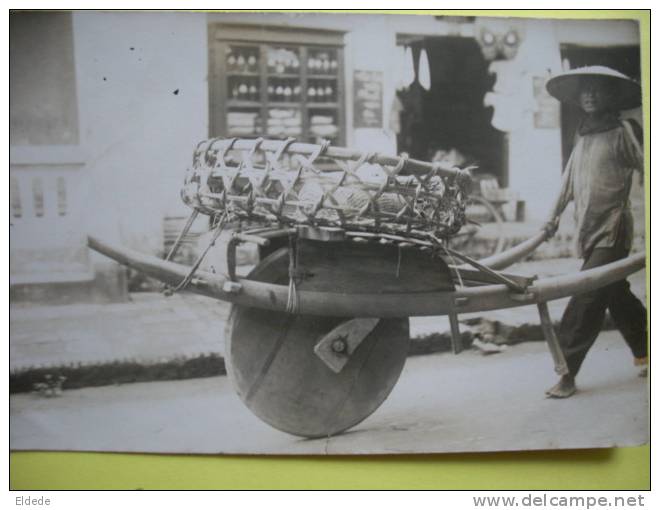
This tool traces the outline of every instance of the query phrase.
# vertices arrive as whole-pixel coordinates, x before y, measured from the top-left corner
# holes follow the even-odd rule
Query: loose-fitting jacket
[[[601,127],[589,130],[580,129],[576,137],[575,144],[564,172],[560,194],[555,211],[560,214],[571,199],[575,202],[576,242],[580,257],[586,257],[594,248],[612,247],[620,235],[627,249],[631,247],[633,235],[633,218],[630,210],[629,197],[634,169],[643,169],[643,157],[633,140],[633,133],[629,130],[618,119]]]

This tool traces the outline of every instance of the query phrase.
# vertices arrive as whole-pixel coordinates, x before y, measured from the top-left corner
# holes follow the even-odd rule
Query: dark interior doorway
[[[570,69],[586,66],[601,65],[609,67],[622,73],[639,82],[641,75],[639,46],[593,47],[574,45],[561,45],[561,57],[563,62],[568,63]],[[562,103],[561,110],[562,153],[564,168],[572,150],[575,133],[582,114],[578,108]]]
[[[484,95],[492,89],[495,77],[488,72],[489,62],[484,59],[478,44],[474,39],[462,37],[424,37],[410,43],[416,63],[423,47],[428,53],[431,82],[430,91],[424,91],[417,82],[398,94],[404,107],[401,118],[401,131],[398,138],[398,148],[400,152],[407,152],[414,158],[431,160],[439,151],[464,158],[463,164],[473,164],[477,166],[476,174],[491,174],[496,176],[501,186],[508,186],[506,136],[491,125],[492,108],[483,106]]]

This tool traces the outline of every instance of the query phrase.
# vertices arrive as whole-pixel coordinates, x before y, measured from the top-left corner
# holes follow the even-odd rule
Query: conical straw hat
[[[641,89],[640,85],[622,73],[604,66],[588,66],[571,70],[550,78],[545,85],[551,95],[561,101],[579,104],[578,99],[580,80],[585,77],[599,77],[610,85],[615,93],[614,98],[615,102],[614,107],[619,110],[635,108],[641,104]]]

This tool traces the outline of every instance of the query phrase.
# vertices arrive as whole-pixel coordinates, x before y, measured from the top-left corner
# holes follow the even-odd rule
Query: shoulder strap
[[[635,148],[638,153],[639,157],[643,160],[644,156],[643,150],[639,142],[636,134],[633,128],[632,123],[635,121],[628,119],[624,119],[621,121],[626,133],[627,133],[632,144]]]

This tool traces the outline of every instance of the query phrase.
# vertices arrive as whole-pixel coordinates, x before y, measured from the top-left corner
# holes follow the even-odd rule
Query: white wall
[[[396,45],[396,35],[401,22],[414,22],[412,26],[423,27],[441,25],[431,16],[408,16],[357,14],[280,13],[257,14],[239,13],[218,13],[209,15],[209,22],[252,24],[261,24],[291,28],[314,28],[346,32],[344,40],[347,141],[347,145],[370,151],[378,151],[395,154],[396,150],[396,135],[387,129],[389,109],[394,96],[395,86],[395,78],[390,67],[392,55]],[[353,128],[353,73],[355,69],[369,71],[379,71],[383,73],[383,128]]]
[[[604,20],[592,21],[531,19],[523,21],[523,42],[516,57],[510,61],[504,61],[495,65],[499,70],[495,91],[509,97],[502,102],[509,104],[498,112],[499,120],[508,125],[506,129],[509,135],[509,187],[517,191],[526,203],[526,219],[535,222],[545,221],[559,190],[562,168],[561,132],[559,125],[555,128],[537,128],[534,124],[533,78],[546,77],[561,71],[560,45],[568,43],[588,46],[629,45],[639,44],[638,24],[631,21]],[[500,83],[503,90],[496,91]]]
[[[86,155],[86,171],[89,178],[86,202],[88,212],[86,230],[107,238],[115,239],[146,250],[157,251],[162,245],[162,219],[165,214],[177,211],[187,212],[178,195],[183,173],[190,160],[195,144],[208,134],[207,43],[206,14],[86,12],[74,12],[74,46],[80,110],[81,144]]]
[[[125,13],[74,12],[74,46],[80,111],[81,145],[84,151],[88,192],[84,206],[89,211],[81,230],[155,253],[162,245],[162,217],[168,214],[188,214],[188,209],[180,203],[179,192],[184,170],[189,163],[195,143],[208,136],[208,52],[207,31],[209,21],[266,22],[274,25],[316,27],[348,30],[346,54],[347,119],[349,144],[370,150],[395,152],[395,137],[381,129],[352,129],[352,69],[380,70],[388,79],[387,58],[389,49],[395,46],[394,32],[388,32],[384,16],[261,15],[257,20],[253,15],[220,15],[200,13]],[[386,117],[394,88],[385,86],[384,113]]]
[[[396,78],[390,58],[396,44],[396,34],[446,35],[457,27],[429,16],[358,15],[211,13],[121,13],[77,12],[74,16],[74,37],[81,123],[81,142],[87,154],[86,167],[90,180],[88,229],[143,248],[157,250],[161,245],[161,222],[164,214],[187,213],[178,196],[181,179],[195,143],[208,135],[207,28],[211,22],[264,24],[277,26],[331,29],[345,31],[347,141],[349,146],[392,153],[396,151],[395,135],[387,129],[389,110],[394,95]],[[525,42],[515,60],[507,66],[518,81],[519,119],[509,134],[510,184],[527,202],[527,212],[532,219],[543,219],[558,187],[561,170],[561,145],[559,129],[534,129],[531,92],[532,78],[559,70],[559,43],[566,42],[588,44],[634,44],[638,39],[636,23],[627,22],[601,22],[528,20],[525,30]],[[384,72],[383,129],[353,129],[353,73],[354,69]]]
[[[557,38],[561,43],[600,47],[605,47],[609,45],[636,45],[640,43],[639,24],[636,20],[563,20],[554,22]]]
[[[526,220],[537,221],[544,220],[553,204],[559,190],[562,166],[561,134],[559,124],[554,128],[535,128],[534,119],[535,101],[533,95],[533,81],[535,77],[546,78],[550,75],[561,71],[561,64],[559,43],[556,36],[554,24],[551,20],[529,20],[525,25],[524,41],[515,59],[508,64],[514,69],[516,88],[514,94],[515,108],[510,114],[516,118],[515,127],[509,132],[509,187],[518,192],[525,202],[526,212]]]
[[[392,56],[396,46],[396,34],[390,26],[390,19],[385,16],[374,16],[365,20],[357,30],[348,33],[346,37],[347,101],[347,117],[349,124],[349,131],[348,144],[365,151],[377,151],[392,154],[396,154],[396,134],[388,130],[388,121],[389,111],[395,92],[395,77],[392,72]],[[351,128],[353,121],[353,70],[368,71],[381,71],[383,78],[383,116],[381,128]]]

